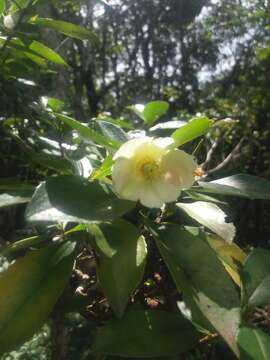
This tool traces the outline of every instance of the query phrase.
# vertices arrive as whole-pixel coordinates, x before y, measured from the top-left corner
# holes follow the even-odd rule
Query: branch
[[[216,172],[220,170],[229,164],[232,159],[233,161],[234,156],[238,153],[244,140],[244,138],[242,138],[238,144],[235,147],[229,155],[218,165],[215,168],[211,169],[205,173],[205,177]],[[210,150],[211,152],[211,149]]]
[[[214,153],[214,152],[218,145],[218,141],[214,141],[212,144],[212,145],[207,153],[205,161],[200,165],[203,168],[201,169],[205,169],[206,165],[210,162]]]

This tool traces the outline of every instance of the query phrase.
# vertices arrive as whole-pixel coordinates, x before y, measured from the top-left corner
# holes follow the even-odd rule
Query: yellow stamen
[[[160,174],[160,168],[157,162],[153,160],[149,159],[145,159],[140,165],[139,168],[142,175],[146,180],[152,180],[157,178]]]

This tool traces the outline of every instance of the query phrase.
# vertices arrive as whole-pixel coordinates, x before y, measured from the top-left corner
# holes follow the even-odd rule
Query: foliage
[[[2,360],[13,360],[17,359],[28,360],[47,360],[50,356],[49,346],[50,344],[50,334],[48,326],[44,325],[38,333],[34,335],[32,339],[24,344],[18,351],[13,351],[6,355],[2,356]]]
[[[216,355],[226,346],[229,358],[267,360],[270,344],[269,335],[253,321],[257,309],[269,306],[270,257],[268,248],[252,249],[248,240],[243,243],[238,219],[227,221],[227,214],[237,213],[248,203],[263,204],[267,212],[270,195],[269,166],[269,150],[266,145],[270,132],[269,121],[269,84],[263,74],[269,70],[269,16],[264,2],[259,0],[250,5],[228,0],[219,3],[202,1],[134,1],[122,0],[110,6],[110,1],[76,1],[0,0],[1,21],[0,36],[0,107],[1,145],[0,164],[4,174],[0,182],[0,208],[7,225],[1,234],[0,313],[0,353],[3,359],[12,359],[13,351],[34,336],[25,353],[23,346],[18,356],[22,359],[32,356],[32,345],[44,358],[71,359],[179,358],[206,359],[210,347]],[[194,156],[200,165],[192,175],[195,182],[189,189],[183,189],[177,201],[164,201],[162,208],[146,208],[140,202],[119,198],[111,175],[115,161],[114,155],[127,141],[145,136],[168,138],[173,149],[180,147]],[[46,330],[50,337],[46,350],[38,350],[43,341],[36,333],[46,321],[51,328]],[[217,70],[226,57],[226,49],[233,40],[233,66]],[[261,220],[259,215],[252,222],[255,234],[263,233]],[[158,165],[154,162],[147,170],[151,175]],[[174,162],[175,170],[182,165]],[[260,150],[260,158],[253,155]]]

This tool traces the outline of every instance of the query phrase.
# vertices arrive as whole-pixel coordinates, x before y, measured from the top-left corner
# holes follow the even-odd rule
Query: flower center
[[[149,180],[153,180],[159,177],[160,175],[160,167],[157,161],[150,159],[145,159],[139,166],[139,168],[140,172],[145,179],[149,181]]]

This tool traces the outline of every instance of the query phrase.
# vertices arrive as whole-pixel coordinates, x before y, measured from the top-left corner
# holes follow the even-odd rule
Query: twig
[[[211,160],[214,152],[218,145],[218,141],[214,141],[211,147],[207,153],[206,158],[206,160],[200,165],[204,170],[205,168],[205,167]]]
[[[203,143],[204,139],[201,139],[198,143],[193,152],[192,153],[192,154],[194,157],[197,153],[199,149]]]
[[[233,158],[238,151],[239,151],[244,140],[244,138],[242,138],[238,144],[235,147],[229,155],[218,165],[215,168],[211,169],[205,173],[205,176],[207,176],[214,173],[215,172],[220,170],[226,166],[228,165],[228,164]]]
[[[67,42],[71,39],[67,37],[67,38],[64,39],[55,49],[56,52]]]

